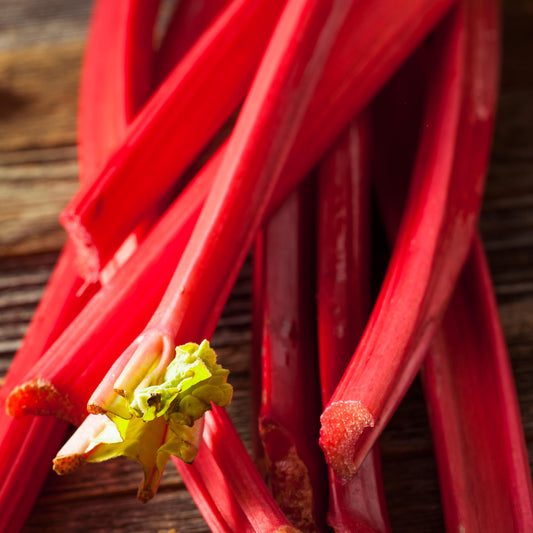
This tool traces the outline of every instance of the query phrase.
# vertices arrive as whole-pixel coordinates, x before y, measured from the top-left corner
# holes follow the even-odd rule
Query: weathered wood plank
[[[44,251],[57,251],[64,241],[65,235],[58,222],[58,214],[77,189],[77,172],[75,144],[76,140],[76,116],[79,70],[83,41],[72,44],[58,44],[53,47],[37,46],[0,53],[0,161],[0,255],[26,254]]]
[[[83,40],[86,33],[88,21],[92,6],[92,0],[48,0],[44,3],[40,0],[0,0],[0,51],[11,50],[45,44]]]
[[[77,97],[79,82],[79,70],[83,46],[83,40],[77,42],[18,49],[0,54],[0,135],[0,151],[9,151],[40,147],[54,147],[74,144],[76,140]]]

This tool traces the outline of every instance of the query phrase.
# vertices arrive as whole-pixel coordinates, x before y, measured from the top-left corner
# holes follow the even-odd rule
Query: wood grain
[[[0,376],[4,375],[35,308],[65,238],[57,220],[58,213],[77,188],[76,115],[79,72],[91,0],[0,0],[0,205]],[[533,459],[533,72],[530,66],[532,46],[533,6],[530,0],[507,0],[503,3],[504,23],[504,48],[499,111],[483,212],[480,224],[498,297],[499,308],[513,366],[529,451]],[[174,468],[167,467],[159,495],[145,506],[135,502],[136,485],[141,474],[138,465],[119,460],[101,465],[91,465],[68,477],[49,476],[25,528],[24,532],[157,532],[162,531],[203,532],[208,530]],[[395,532],[435,532],[444,531],[430,434],[421,388],[416,381],[381,439],[388,507]],[[247,263],[227,305],[213,342],[231,371],[236,393],[230,412],[246,444],[250,443],[248,362],[250,354],[250,269]]]

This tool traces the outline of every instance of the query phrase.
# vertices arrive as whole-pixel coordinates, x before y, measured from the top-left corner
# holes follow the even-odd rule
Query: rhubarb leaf
[[[111,409],[104,414],[91,414],[54,458],[54,470],[60,474],[68,473],[86,462],[101,462],[123,455],[142,464],[144,476],[138,495],[140,501],[146,501],[155,495],[165,464],[171,455],[189,464],[193,462],[199,450],[203,428],[203,414],[211,408],[211,403],[221,406],[228,405],[232,396],[232,387],[227,382],[228,371],[216,363],[216,354],[205,340],[200,345],[191,343],[176,348],[174,360],[169,363],[159,385],[139,386],[122,399],[128,404],[128,410],[119,402],[113,402]],[[120,409],[114,409],[115,404],[120,405]]]
[[[220,406],[226,405],[230,402],[232,394],[232,387],[226,381],[229,372],[216,363],[216,354],[205,339],[200,345],[189,343],[176,348],[176,357],[168,366],[161,384],[144,387],[137,387],[134,391],[130,406],[133,415],[147,421],[163,415],[174,424],[182,424],[190,426],[206,412],[210,407],[211,402]]]

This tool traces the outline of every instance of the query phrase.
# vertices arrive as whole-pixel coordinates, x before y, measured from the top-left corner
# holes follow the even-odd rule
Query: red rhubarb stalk
[[[370,254],[370,169],[369,114],[364,112],[351,126],[319,165],[317,272],[317,318],[320,376],[323,403],[327,404],[349,362],[366,324],[371,307]],[[358,472],[348,483],[340,483],[331,470],[329,478],[329,500],[328,523],[337,532],[361,531],[374,532],[389,532],[390,526],[386,509],[379,451],[375,444]]]
[[[361,455],[357,446],[381,418],[384,404],[389,401],[391,389],[404,365],[400,356],[404,354],[421,314],[432,265],[437,248],[439,232],[445,215],[458,120],[463,71],[463,36],[462,11],[455,8],[434,38],[437,46],[434,68],[430,73],[430,82],[434,88],[425,116],[426,130],[419,146],[418,161],[410,191],[411,195],[388,271],[365,332],[345,373],[322,416],[321,444],[329,464],[341,481],[346,482],[353,477],[370,447]],[[398,322],[397,326],[390,323],[394,316]]]
[[[428,405],[439,474],[446,530],[527,532],[533,530],[533,493],[530,469],[513,377],[498,314],[490,277],[480,239],[477,238],[439,330],[434,338],[422,371],[425,397]]]
[[[262,273],[263,283],[259,297],[262,304],[262,372],[261,405],[258,422],[268,470],[268,481],[276,500],[291,522],[302,531],[324,530],[327,495],[325,491],[326,468],[318,442],[318,425],[321,408],[318,373],[314,307],[315,267],[312,259],[315,254],[315,180],[310,177],[287,200],[268,222],[263,230],[261,240],[263,264],[258,267]],[[253,250],[257,253],[258,242]]]
[[[479,235],[474,238],[474,244],[443,319],[422,366],[422,379],[434,441],[446,526],[448,531],[530,531],[533,527],[533,501],[531,477],[514,383],[487,265]],[[382,131],[377,134],[376,141],[380,147],[380,161],[390,163],[390,167],[379,172],[376,179],[378,201],[391,242],[395,239],[408,180],[409,158],[405,159],[405,147],[416,144],[417,131],[405,132],[406,117],[417,116],[426,96],[413,94],[413,83],[428,57],[422,49],[408,71],[403,72],[380,98],[375,107],[381,116]],[[495,4],[490,11],[484,3],[478,16],[496,16]],[[394,115],[391,128],[391,112],[400,109],[402,114]],[[402,134],[402,144],[397,143],[400,130]]]
[[[417,372],[469,249],[478,214],[490,143],[496,93],[497,69],[495,62],[497,47],[497,29],[492,18],[471,17],[472,3],[457,8],[436,37],[445,59],[431,80],[424,133],[422,137],[408,202],[387,274],[368,326],[347,370],[322,416],[321,445],[340,479],[348,479],[353,475],[372,446]],[[343,417],[351,417],[354,422],[351,427],[339,425]],[[465,53],[463,47],[464,32],[467,36]]]
[[[95,179],[97,174],[88,153],[98,161],[105,156],[107,139],[101,133],[111,127],[119,142],[129,118],[122,103],[123,98],[129,102],[131,112],[141,104],[146,95],[143,89],[145,80],[149,75],[147,62],[131,63],[131,41],[144,47],[148,35],[146,25],[150,23],[144,2],[123,2],[120,12],[102,10],[101,3],[91,21],[89,41],[83,67],[84,73],[80,98],[80,136],[84,135],[87,142],[80,147],[80,181],[87,183]],[[0,476],[3,480],[0,489],[0,530],[17,531],[21,529],[49,469],[50,461],[58,450],[68,428],[65,422],[50,418],[29,418],[25,420],[15,420],[2,409],[0,413]],[[30,368],[34,366],[42,355],[96,292],[98,285],[86,286],[76,270],[74,249],[68,241],[60,256],[19,349],[16,354],[0,391],[0,402],[3,406],[8,395]],[[94,94],[99,91],[116,96],[116,85],[125,87],[119,98],[95,99]],[[99,130],[94,142],[86,138]],[[106,56],[100,54],[102,45],[106,47]],[[113,114],[113,128],[107,113]],[[86,112],[88,106],[92,106],[92,114]],[[108,30],[112,23],[113,31]],[[100,75],[103,68],[105,75]]]
[[[251,411],[250,417],[251,421],[251,454],[256,465],[262,476],[266,477],[268,473],[268,466],[266,460],[264,447],[259,431],[258,419],[262,401],[262,349],[263,315],[264,277],[264,233],[260,230],[255,239],[252,251],[252,282],[251,351],[250,365]]]
[[[91,23],[83,66],[78,115],[78,155],[81,184],[87,187],[93,186],[109,158],[126,136],[127,128],[150,95],[153,75],[153,32],[160,1],[148,2],[141,0],[129,0],[125,2],[107,2],[99,0],[94,3]],[[95,277],[89,281],[105,283],[131,254],[159,213],[157,209],[149,213],[142,222],[137,225],[109,260],[109,264],[99,279]],[[102,35],[114,35],[113,47]],[[143,75],[133,77],[129,75],[133,70]]]
[[[82,275],[89,280],[97,279],[98,274],[125,239],[147,215],[161,205],[168,205],[169,199],[178,186],[177,180],[242,101],[283,3],[279,0],[237,0],[230,4],[180,61],[159,87],[133,122],[123,144],[110,159],[97,182],[81,189],[73,198],[62,214],[61,220],[78,247]]]

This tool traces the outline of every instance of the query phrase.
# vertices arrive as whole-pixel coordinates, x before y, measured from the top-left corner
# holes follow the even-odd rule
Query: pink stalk
[[[86,142],[80,146],[80,180],[86,183],[95,179],[97,175],[93,162],[101,161],[100,154],[104,157],[110,137],[105,138],[100,132],[110,129],[120,139],[125,130],[129,116],[123,104],[125,98],[129,103],[129,113],[141,104],[146,95],[143,89],[150,65],[140,58],[138,63],[131,63],[132,40],[143,47],[148,34],[146,25],[150,23],[144,2],[123,2],[121,12],[103,11],[100,3],[91,21],[88,47],[83,67],[84,71],[80,101],[80,135]],[[65,422],[50,418],[29,418],[25,420],[15,420],[2,409],[0,413],[0,476],[3,480],[0,489],[0,530],[16,531],[20,530],[50,469],[51,460],[59,448],[68,428]],[[0,392],[0,403],[4,405],[7,397],[27,371],[34,366],[46,350],[94,295],[99,286],[87,286],[76,270],[74,248],[68,241],[60,256],[20,347],[14,358]],[[92,101],[97,89],[116,97]],[[119,84],[124,88],[118,99],[115,88]],[[101,48],[106,45],[106,61],[102,60]],[[92,113],[86,113],[87,105],[92,106]],[[113,121],[108,120],[108,113],[113,114]],[[98,130],[98,136],[88,140]],[[108,30],[111,23],[114,32]]]
[[[494,531],[525,532],[533,530],[533,492],[528,457],[512,373],[497,310],[490,277],[480,239],[477,238],[440,329],[436,335],[424,364],[422,374],[425,394],[433,433],[446,526],[448,531]]]
[[[97,278],[100,271],[131,232],[149,213],[168,203],[179,184],[177,180],[242,101],[283,3],[282,0],[238,0],[231,3],[201,36],[159,87],[135,119],[122,146],[111,157],[97,182],[81,189],[73,198],[62,214],[61,220],[78,247],[82,275],[89,280]]]
[[[265,479],[268,473],[268,465],[266,460],[265,451],[259,431],[258,419],[262,401],[262,353],[264,282],[264,233],[262,229],[257,235],[254,242],[252,252],[252,286],[251,349],[250,372],[251,404],[251,455],[260,473]]]
[[[353,477],[370,447],[365,448],[365,454],[360,454],[357,446],[381,418],[383,407],[390,399],[390,391],[404,367],[403,355],[422,317],[421,309],[426,298],[432,263],[436,254],[439,233],[445,214],[458,121],[463,73],[463,35],[462,10],[455,9],[434,38],[439,47],[435,60],[435,68],[430,74],[430,83],[434,89],[423,120],[427,126],[419,147],[417,166],[410,191],[411,195],[392,259],[378,298],[366,329],[348,368],[322,416],[321,444],[329,464],[341,481],[346,482]],[[390,324],[395,316],[398,324]]]
[[[473,2],[469,2],[455,11],[438,39],[446,38],[446,30],[451,31],[451,36],[444,41],[449,49],[444,66],[431,81],[429,106],[425,121],[428,125],[423,135],[409,199],[385,282],[365,333],[348,369],[322,417],[322,447],[340,479],[349,479],[357,469],[395,409],[418,369],[469,249],[477,218],[491,135],[496,93],[497,69],[495,62],[497,55],[497,28],[492,10],[486,10],[486,17],[472,17]],[[354,420],[352,427],[339,431],[338,421],[347,416]],[[460,44],[465,30],[467,39],[464,53]],[[460,86],[462,90],[459,116],[458,94]],[[462,82],[463,63],[465,76]]]
[[[127,128],[150,95],[153,75],[153,31],[160,1],[148,2],[141,0],[129,0],[125,2],[107,2],[103,0],[95,0],[84,61],[80,91],[80,103],[78,113],[78,156],[82,186],[93,186],[109,158],[126,136]],[[133,230],[109,260],[106,270],[99,278],[93,278],[90,282],[94,283],[98,281],[105,283],[128,258],[160,212],[156,209],[149,213]],[[114,44],[110,47],[105,35],[113,35]],[[143,76],[129,76],[133,69]]]
[[[327,495],[325,491],[326,468],[318,442],[318,423],[321,410],[315,332],[314,294],[315,290],[315,266],[312,260],[315,254],[315,180],[310,177],[285,202],[264,227],[261,240],[264,263],[259,268],[263,275],[263,283],[259,298],[262,303],[262,370],[261,405],[258,422],[269,474],[268,481],[276,500],[291,522],[302,531],[324,530]]]
[[[180,0],[175,7],[166,27],[159,47],[155,57],[155,66],[154,87],[158,87],[170,73],[179,61],[194,44],[202,32],[207,29],[226,6],[230,0]]]
[[[320,376],[323,403],[326,404],[342,376],[364,329],[370,310],[371,303],[370,286],[370,171],[369,116],[366,112],[356,120],[319,165],[318,240],[317,305]],[[348,483],[340,483],[330,468],[328,524],[338,532],[360,531],[371,532],[390,532],[390,526],[386,509],[378,445],[374,445],[358,473]]]

